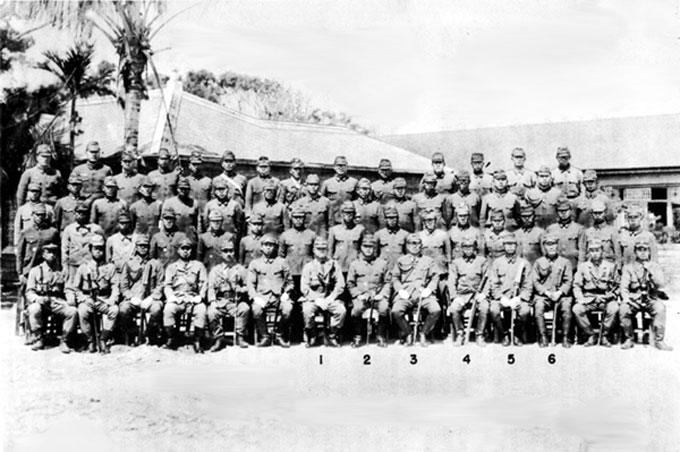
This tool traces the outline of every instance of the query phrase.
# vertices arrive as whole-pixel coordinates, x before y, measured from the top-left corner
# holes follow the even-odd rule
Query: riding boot
[[[112,331],[110,330],[104,330],[104,328],[101,332],[100,345],[100,350],[102,354],[106,354],[110,353],[110,348],[108,342],[109,338],[111,337]]]
[[[176,349],[175,331],[174,327],[164,327],[165,334],[166,338],[166,342],[165,343],[162,347],[164,349],[168,349],[172,350]]]
[[[199,328],[195,327],[194,329],[193,348],[195,352],[200,354],[204,353],[204,350],[202,345],[202,341],[204,333],[204,332],[203,328]]]

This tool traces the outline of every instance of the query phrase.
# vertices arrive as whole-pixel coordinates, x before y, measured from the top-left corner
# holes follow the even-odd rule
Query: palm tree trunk
[[[69,136],[69,151],[67,159],[68,159],[67,163],[69,172],[73,169],[75,160],[75,142],[78,119],[78,114],[76,110],[76,103],[77,99],[76,95],[72,95],[70,109]]]
[[[143,73],[146,66],[146,58],[143,54],[138,56],[136,60],[131,62],[129,68],[129,78],[125,94],[125,112],[124,135],[125,144],[134,146],[134,149],[137,150],[138,143],[140,111],[144,85],[143,78]]]

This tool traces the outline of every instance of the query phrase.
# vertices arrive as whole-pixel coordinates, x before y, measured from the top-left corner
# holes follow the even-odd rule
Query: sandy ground
[[[2,366],[3,447],[9,451],[230,450],[315,451],[366,450],[395,451],[507,451],[608,451],[621,450],[680,451],[680,300],[670,301],[668,340],[677,350],[667,354],[642,345],[630,351],[557,347],[543,350],[534,345],[510,350],[499,346],[454,348],[444,343],[425,348],[375,347],[331,349],[296,346],[287,351],[279,348],[241,350],[230,348],[216,354],[195,355],[188,348],[175,352],[145,347],[136,348],[114,347],[111,355],[63,354],[54,349],[34,353],[13,335],[13,310],[0,311]],[[555,353],[556,364],[548,364],[548,354]],[[508,353],[514,353],[515,364],[507,364]],[[370,365],[363,364],[365,354],[370,355]],[[462,362],[465,355],[470,354],[470,364]],[[414,353],[418,363],[409,364]]]

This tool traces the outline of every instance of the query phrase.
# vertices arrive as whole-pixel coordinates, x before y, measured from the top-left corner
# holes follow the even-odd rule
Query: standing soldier
[[[607,208],[607,216],[606,220],[613,220],[606,222],[610,223],[613,221],[615,214],[610,207],[610,198],[604,192],[599,189],[597,181],[597,173],[593,170],[586,170],[583,176],[583,192],[581,196],[577,198],[578,208],[578,217],[577,221],[585,227],[591,227],[593,222],[591,213],[592,211],[592,203],[596,200],[605,204]]]
[[[284,204],[286,204],[286,199],[285,199],[287,192],[296,191],[296,196],[293,200],[293,202],[305,195],[305,188],[302,176],[303,176],[304,164],[300,158],[295,157],[291,160],[289,172],[290,177],[281,181],[280,186],[279,201]]]
[[[33,210],[33,220],[31,225],[20,233],[17,245],[16,258],[16,269],[20,279],[24,281],[31,269],[40,264],[42,255],[41,247],[45,244],[50,243],[58,243],[59,239],[59,233],[55,228],[50,226],[47,216],[47,211],[44,204],[37,204]]]
[[[533,208],[528,205],[523,205],[520,209],[521,227],[514,232],[517,239],[519,248],[519,255],[528,261],[531,265],[543,254],[542,249],[542,241],[545,231],[535,224],[535,214]]]
[[[122,172],[112,177],[118,186],[118,198],[123,201],[129,206],[139,199],[139,189],[146,176],[139,173],[137,167],[137,157],[135,152],[125,150],[122,155],[121,162]]]
[[[255,204],[252,208],[251,214],[257,214],[261,215],[264,221],[264,234],[274,234],[278,238],[283,231],[289,226],[288,210],[285,205],[277,200],[278,183],[274,179],[270,178],[264,182],[263,195],[263,199]]]
[[[88,245],[93,240],[95,236],[103,236],[104,232],[99,225],[88,223],[90,212],[90,207],[86,202],[82,202],[76,208],[76,221],[65,228],[61,235],[62,256],[61,257],[62,268],[66,271],[69,281],[72,281],[75,276],[77,269],[90,258]]]
[[[491,190],[493,183],[492,176],[484,171],[486,166],[484,162],[484,157],[483,153],[477,152],[471,153],[471,166],[472,172],[470,186],[470,190],[475,191],[483,198]]]
[[[337,332],[343,327],[346,314],[346,309],[343,303],[339,298],[345,289],[345,281],[337,261],[333,259],[328,259],[328,243],[322,237],[314,242],[314,259],[303,267],[300,285],[305,334],[305,345],[309,347],[313,346],[316,340],[316,330],[315,317],[319,312],[323,313],[328,312],[331,316],[328,344],[333,347],[340,347],[337,338]]]
[[[60,233],[70,224],[75,223],[75,213],[76,207],[79,202],[85,201],[85,199],[81,197],[81,190],[82,184],[79,177],[72,173],[69,178],[67,187],[70,194],[58,199],[54,207],[55,226]]]
[[[472,226],[479,226],[479,219],[481,204],[481,198],[477,192],[470,190],[470,173],[466,170],[462,170],[458,176],[458,190],[447,197],[447,206],[450,210],[446,216],[450,219],[450,226],[453,226],[453,221],[456,216],[456,208],[464,203],[468,208],[470,222]]]
[[[635,261],[625,264],[622,271],[620,288],[622,301],[618,312],[625,338],[622,349],[629,349],[633,347],[633,338],[632,317],[639,311],[647,312],[653,317],[654,344],[657,349],[664,351],[670,351],[674,349],[664,342],[666,319],[666,307],[662,300],[668,298],[666,294],[660,291],[664,283],[664,276],[660,264],[650,261],[650,247],[648,241],[643,238],[637,238],[634,247]]]
[[[24,204],[26,200],[26,193],[28,186],[32,183],[36,183],[40,188],[40,201],[48,204],[52,206],[55,204],[62,189],[62,177],[60,171],[53,167],[52,156],[52,152],[49,146],[45,144],[39,144],[36,150],[36,158],[37,162],[35,166],[24,171],[21,176],[17,190],[17,205],[20,206]]]
[[[125,211],[119,215],[117,232],[106,239],[106,250],[107,262],[112,263],[115,267],[117,272],[120,273],[123,264],[133,256],[135,249],[135,245],[133,241],[133,225],[130,217]]]
[[[236,247],[233,238],[228,237],[221,239],[220,246],[223,261],[211,269],[208,276],[208,307],[207,314],[211,334],[215,341],[209,351],[216,352],[225,346],[223,323],[224,317],[229,316],[234,317],[234,326],[236,335],[235,344],[242,348],[247,348],[248,344],[245,339],[247,324],[250,313],[250,306],[248,302],[247,279],[247,269],[236,262]]]
[[[288,266],[284,259],[276,256],[277,239],[272,235],[265,235],[262,239],[262,256],[252,261],[248,267],[247,289],[251,302],[251,307],[255,326],[261,338],[257,345],[259,347],[269,346],[272,342],[272,337],[268,334],[265,317],[268,309],[276,308],[277,312],[278,325],[274,325],[275,334],[273,340],[282,347],[287,348],[291,345],[283,336],[283,332],[287,332],[292,309],[291,292],[293,288],[292,280]]]
[[[362,237],[365,231],[363,226],[355,224],[355,209],[352,201],[346,201],[342,206],[342,223],[331,227],[328,242],[328,247],[331,253],[332,259],[336,260],[340,266],[343,276],[346,276],[350,262],[357,258]]]
[[[389,304],[391,288],[391,273],[387,261],[376,256],[376,248],[377,242],[374,236],[368,234],[363,237],[360,258],[350,264],[347,280],[347,288],[352,299],[352,309],[351,314],[354,332],[353,348],[361,346],[362,341],[361,334],[364,314],[369,311],[369,321],[373,322],[374,314],[377,314],[377,339],[379,347],[386,347],[386,335],[389,312]]]
[[[203,232],[202,223],[200,220],[200,209],[197,201],[191,198],[190,194],[191,186],[189,182],[186,178],[180,178],[177,185],[178,195],[165,200],[163,204],[163,210],[172,208],[176,215],[176,224],[179,230],[184,233],[195,242],[199,234]]]
[[[491,261],[495,260],[499,257],[504,255],[503,234],[505,231],[505,216],[502,210],[495,210],[490,213],[491,228],[485,229],[483,231],[483,239],[484,245],[482,249],[485,256]]]
[[[406,197],[406,191],[407,185],[404,178],[399,177],[394,180],[393,190],[394,192],[394,199],[388,204],[396,208],[398,215],[398,221],[399,227],[410,233],[415,232],[416,230],[417,206],[415,202]],[[383,221],[386,221],[383,214]],[[385,208],[382,213],[386,212]]]
[[[413,201],[416,205],[415,218],[415,227],[416,231],[421,231],[423,227],[422,223],[423,213],[427,211],[434,211],[437,217],[436,224],[436,228],[444,229],[448,219],[444,219],[444,215],[447,211],[446,206],[447,203],[445,195],[436,192],[436,186],[437,180],[433,173],[428,173],[423,176],[422,182],[423,186],[423,191],[413,196]]]
[[[385,207],[384,212],[386,226],[375,234],[375,238],[377,250],[377,256],[386,261],[388,269],[392,269],[399,257],[403,256],[406,251],[406,239],[409,234],[406,230],[400,228],[397,208],[392,204]]]
[[[314,232],[317,236],[326,238],[328,232],[330,221],[330,200],[319,193],[319,186],[320,180],[318,175],[314,174],[308,174],[306,181],[306,195],[298,200],[295,204],[301,206],[306,213],[307,222],[306,227]]]
[[[476,344],[481,347],[487,346],[484,337],[489,307],[489,303],[485,295],[484,287],[480,287],[487,271],[488,263],[483,257],[477,255],[477,243],[474,237],[467,236],[461,240],[461,255],[452,260],[448,277],[448,290],[451,301],[448,311],[452,317],[453,331],[455,339],[454,346],[463,346],[465,331],[462,317],[463,311],[474,303],[476,303],[477,322],[475,330]],[[468,322],[473,322],[474,318],[470,318]]]
[[[470,210],[467,204],[461,203],[455,207],[455,225],[452,220],[452,226],[448,232],[448,236],[450,241],[451,255],[453,259],[461,257],[462,253],[462,244],[465,239],[470,238],[475,242],[475,252],[482,250],[484,241],[482,230],[471,225],[471,219]]]
[[[355,198],[358,181],[355,178],[348,176],[347,171],[348,165],[346,157],[342,156],[336,156],[334,162],[334,166],[335,176],[322,182],[321,195],[327,197],[330,203],[329,210],[329,227],[342,223],[342,205],[347,201],[351,201]]]
[[[443,154],[440,152],[435,152],[432,156],[432,174],[434,174],[436,183],[435,187],[435,191],[445,197],[453,193],[457,190],[457,182],[456,177],[453,173],[446,170],[445,167],[445,160]],[[419,185],[419,190],[424,191],[424,176]]]
[[[238,255],[241,265],[247,268],[251,262],[261,256],[264,222],[263,217],[259,214],[254,214],[250,216],[249,223],[249,233],[240,242]]]
[[[562,346],[566,348],[571,347],[569,336],[571,326],[573,298],[571,296],[573,277],[573,269],[568,259],[558,255],[558,244],[559,240],[557,235],[547,234],[543,241],[545,255],[537,259],[533,266],[532,273],[534,297],[534,314],[539,335],[539,347],[548,347],[548,338],[544,313],[557,305],[562,316],[562,327],[563,335]],[[553,318],[553,328],[557,328],[557,318]]]
[[[428,345],[427,337],[434,327],[441,314],[441,309],[434,293],[437,288],[438,274],[434,261],[430,258],[421,254],[422,240],[418,234],[410,234],[407,239],[407,248],[408,254],[399,258],[392,272],[392,283],[395,296],[392,308],[392,317],[399,329],[400,343],[408,346],[413,345],[412,331],[405,317],[407,312],[415,310],[414,317],[418,316],[418,308],[423,309],[427,312],[422,329],[419,336],[420,343],[423,347]]]
[[[113,264],[105,263],[105,241],[101,235],[95,235],[89,242],[90,253],[91,257],[79,266],[72,283],[67,286],[67,291],[71,291],[77,302],[80,328],[87,337],[89,345],[88,349],[92,353],[96,352],[95,336],[93,330],[93,323],[97,321],[97,313],[102,314],[102,327],[99,348],[102,353],[110,353],[109,342],[119,314],[119,278]]]
[[[72,173],[78,176],[82,182],[82,188],[81,195],[91,201],[104,197],[103,187],[105,178],[113,174],[111,169],[108,165],[101,163],[101,150],[98,142],[94,141],[87,144],[86,149],[87,162],[77,166],[73,169]]]
[[[379,218],[380,204],[376,201],[372,199],[371,187],[370,180],[363,178],[359,180],[357,187],[357,199],[353,202],[356,210],[356,222],[364,227],[367,233],[374,234],[379,228]]]
[[[285,259],[289,267],[293,280],[296,295],[300,294],[300,280],[303,268],[313,257],[313,244],[317,236],[314,232],[305,227],[305,212],[302,207],[298,205],[294,209],[292,213],[292,219],[293,227],[284,231],[280,238],[279,248],[278,250],[279,256]]]
[[[192,151],[189,162],[188,169],[188,174],[185,178],[189,181],[190,187],[190,197],[196,201],[200,210],[203,210],[210,197],[212,189],[212,179],[209,177],[202,174],[202,168],[203,161],[202,154],[198,151]]]
[[[260,156],[256,165],[257,176],[249,180],[246,187],[245,204],[246,215],[250,215],[251,212],[254,206],[264,200],[264,194],[265,188],[270,182],[274,182],[277,189],[280,183],[279,179],[271,176],[271,167],[269,158],[265,156]]]
[[[424,212],[423,219],[424,229],[417,234],[420,236],[422,246],[421,250],[423,255],[429,257],[435,262],[436,270],[439,276],[438,285],[439,291],[437,295],[442,300],[448,271],[448,264],[451,258],[451,245],[448,233],[440,229],[436,229],[437,215],[432,211]]]
[[[557,208],[558,222],[547,227],[547,234],[557,235],[558,241],[558,254],[570,261],[572,272],[577,268],[579,257],[579,246],[585,242],[583,226],[573,221],[572,209],[572,205],[565,197],[558,199]]]
[[[598,336],[594,334],[592,326],[588,318],[588,313],[598,309],[603,311],[603,320],[600,325],[601,331],[601,340],[600,345],[611,348],[611,344],[608,339],[608,335],[616,319],[619,308],[617,300],[619,285],[619,280],[615,264],[603,259],[603,242],[598,239],[593,239],[587,242],[588,260],[579,264],[574,278],[573,289],[575,303],[573,311],[577,325],[589,338],[585,344],[586,348],[598,344]]]
[[[394,198],[393,189],[395,179],[393,175],[392,162],[388,159],[384,158],[380,160],[378,167],[378,179],[371,183],[371,188],[376,199],[381,205],[385,205]]]
[[[75,334],[77,326],[77,315],[76,304],[74,298],[65,299],[64,286],[66,279],[66,274],[58,269],[58,247],[56,243],[46,243],[42,248],[41,254],[43,262],[29,271],[25,295],[27,303],[28,325],[31,329],[31,333],[36,339],[32,346],[32,350],[39,350],[44,348],[44,320],[50,312],[62,320],[62,334],[60,340],[59,350],[63,353],[70,353],[71,349],[68,344],[69,339]]]
[[[29,184],[27,193],[28,193],[26,203],[20,206],[16,211],[14,225],[14,244],[17,245],[21,231],[29,228],[33,226],[34,210],[40,206],[40,208],[45,210],[47,218],[48,225],[52,223],[54,216],[52,207],[44,204],[40,202],[40,187],[37,183],[33,182]]]
[[[219,212],[222,217],[222,230],[229,232],[235,236],[237,243],[244,232],[244,215],[242,206],[238,200],[240,198],[232,199],[228,198],[228,184],[224,178],[215,178],[213,182],[214,198],[207,202],[204,209],[204,221],[207,225],[209,217],[212,212]]]
[[[162,202],[158,200],[154,200],[152,196],[154,188],[154,182],[148,177],[144,175],[139,188],[139,199],[130,206],[129,212],[133,223],[135,227],[135,233],[144,233],[152,236],[159,231],[159,225],[161,214]]]
[[[97,199],[92,203],[91,211],[90,222],[94,224],[98,224],[104,232],[105,236],[111,236],[116,230],[118,218],[122,212],[127,212],[128,205],[117,197],[118,189],[115,179],[109,176],[104,180],[104,189],[105,197]]]
[[[234,152],[227,150],[223,153],[221,164],[223,172],[213,178],[213,186],[214,188],[217,181],[223,181],[227,183],[228,191],[228,198],[236,201],[240,203],[242,207],[244,206],[247,181],[246,177],[236,172],[236,160]]]
[[[647,242],[650,253],[650,260],[653,262],[658,262],[658,249],[656,239],[653,233],[642,227],[642,210],[640,206],[636,205],[631,205],[626,212],[627,227],[621,229],[619,233],[621,251],[621,255],[624,263],[631,263],[636,261],[636,254],[634,249],[636,241],[643,240]]]
[[[606,210],[605,204],[597,200],[592,202],[591,207],[592,211],[593,225],[586,229],[582,237],[582,241],[579,245],[580,254],[579,259],[580,262],[585,262],[586,258],[585,254],[587,243],[595,239],[599,240],[603,247],[603,258],[611,262],[620,263],[621,259],[621,249],[619,243],[619,237],[617,232],[613,226],[607,225],[605,220]]]
[[[557,212],[556,208],[558,199],[563,195],[562,190],[552,185],[552,176],[550,170],[547,166],[543,165],[537,170],[537,186],[526,191],[524,198],[534,209],[536,216],[536,222],[540,228],[546,228],[555,222],[557,217]]]
[[[124,328],[126,345],[130,345],[129,333],[132,328],[136,314],[141,311],[144,316],[149,315],[145,334],[149,345],[160,345],[163,315],[163,294],[164,272],[163,264],[159,260],[150,258],[150,237],[146,234],[137,234],[135,238],[135,247],[133,256],[125,261],[122,267],[120,278],[120,287],[122,298],[120,305],[120,320]]]
[[[177,252],[176,254],[178,244],[177,240],[182,236],[178,233],[178,229],[176,225],[176,215],[173,208],[164,208],[162,215],[159,232],[153,235],[151,239],[151,257],[160,261],[165,268],[177,258]]]
[[[235,237],[232,233],[223,231],[222,226],[223,221],[221,213],[217,210],[213,210],[210,214],[208,220],[208,230],[200,235],[198,239],[197,254],[196,259],[204,264],[208,273],[217,265],[223,262],[223,256],[220,247],[222,242],[225,240],[237,241]]]
[[[507,176],[503,170],[496,170],[493,176],[493,187],[492,191],[482,197],[482,203],[480,215],[480,224],[484,227],[488,227],[490,222],[489,215],[491,211],[498,210],[504,211],[505,219],[505,228],[511,232],[517,229],[518,225],[517,216],[519,208],[519,200],[517,196],[509,191],[507,185]]]
[[[552,176],[554,184],[560,189],[566,183],[574,183],[581,187],[583,180],[583,174],[581,170],[574,167],[570,164],[571,155],[570,150],[566,147],[558,147],[556,153],[556,157],[558,164],[558,166],[552,170]]]
[[[536,184],[536,173],[524,167],[526,160],[526,154],[524,148],[518,147],[511,152],[511,159],[513,163],[513,168],[507,171],[508,183],[509,190],[519,196],[523,196],[527,190],[533,188]]]
[[[162,203],[167,199],[177,194],[177,186],[180,175],[180,168],[173,169],[170,153],[166,148],[161,148],[158,153],[157,162],[158,168],[148,174],[148,177],[153,184],[155,188],[153,195],[154,199]]]
[[[167,266],[164,279],[164,291],[166,302],[163,311],[163,323],[167,340],[162,348],[175,349],[175,333],[177,329],[180,316],[188,311],[194,330],[193,348],[196,353],[203,353],[202,341],[204,334],[207,318],[207,312],[205,303],[208,285],[206,268],[199,261],[191,259],[193,247],[193,241],[184,234],[180,234],[177,251],[178,259]]]
[[[489,271],[489,291],[490,300],[489,314],[498,334],[502,335],[502,345],[507,347],[511,344],[509,332],[504,329],[502,318],[502,313],[506,308],[516,312],[517,318],[515,322],[513,334],[514,338],[514,345],[519,346],[524,343],[525,327],[531,313],[531,308],[529,304],[532,292],[531,265],[524,259],[517,256],[517,241],[513,233],[506,232],[503,237],[504,255],[494,260]]]

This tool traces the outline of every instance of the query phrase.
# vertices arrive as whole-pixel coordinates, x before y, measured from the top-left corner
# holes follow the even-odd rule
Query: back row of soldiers
[[[460,284],[474,288],[465,278],[487,273],[459,263],[484,262],[490,273],[484,286],[475,288],[480,317],[485,316],[482,300],[511,300],[510,306],[517,310],[519,332],[541,292],[517,287],[529,285],[535,275],[545,274],[533,268],[550,257],[551,241],[556,240],[557,256],[569,263],[568,271],[556,270],[570,277],[581,266],[591,265],[592,247],[601,244],[603,260],[613,266],[612,288],[625,281],[623,263],[632,265],[640,261],[637,251],[646,244],[653,265],[657,258],[654,237],[642,227],[640,208],[632,207],[626,214],[627,226],[619,231],[612,225],[617,213],[611,199],[597,189],[595,172],[582,173],[569,165],[569,150],[559,148],[557,169],[540,168],[534,175],[523,167],[524,151],[513,150],[514,169],[484,174],[483,155],[475,153],[471,158],[472,172],[447,173],[441,153],[433,155],[433,172],[422,177],[422,191],[408,200],[405,180],[391,177],[391,165],[387,159],[380,160],[378,181],[358,180],[347,175],[347,159],[338,156],[334,163],[336,175],[320,184],[319,177],[311,173],[302,184],[302,162],[296,159],[291,164],[291,178],[281,181],[271,176],[268,158],[258,159],[258,175],[249,181],[235,172],[235,155],[227,151],[222,158],[223,173],[212,179],[200,176],[200,155],[192,154],[187,178],[171,169],[169,152],[160,150],[157,170],[144,177],[136,172],[134,154],[125,151],[122,158],[123,173],[115,176],[99,160],[99,145],[88,144],[88,163],[75,168],[68,180],[69,196],[54,201],[54,179],[42,177],[50,172],[49,149],[39,148],[38,166],[24,173],[18,195],[27,199],[18,213],[17,268],[26,286],[27,300],[31,281],[29,270],[43,261],[38,244],[61,246],[61,263],[68,307],[81,306],[78,300],[104,290],[109,298],[104,304],[84,303],[104,315],[102,338],[106,344],[118,316],[128,331],[137,305],[149,315],[148,340],[158,342],[164,333],[168,347],[173,347],[174,325],[189,303],[197,337],[195,344],[199,351],[207,322],[215,338],[221,338],[219,313],[237,316],[238,342],[243,345],[248,314],[252,311],[265,346],[272,338],[287,346],[284,335],[265,335],[262,313],[269,306],[277,305],[285,333],[293,301],[306,300],[312,290],[304,268],[313,262],[335,268],[333,281],[323,282],[323,301],[303,308],[308,345],[315,341],[313,315],[319,310],[332,313],[330,338],[333,345],[345,318],[345,306],[352,306],[356,345],[360,344],[359,325],[368,305],[377,303],[379,343],[384,345],[384,331],[389,310],[400,330],[400,340],[408,343],[410,329],[404,314],[415,306],[428,312],[420,339],[424,345],[449,298],[456,342],[460,342],[460,311],[469,303],[460,301]],[[243,296],[233,305],[211,308],[209,277],[217,267],[229,274],[236,265],[242,275],[263,275],[263,285],[271,287],[259,296],[245,284],[229,283]],[[353,264],[377,259],[384,270],[369,277],[361,294],[350,282]],[[157,301],[134,304],[123,288],[124,274],[148,275],[139,285]],[[66,316],[65,335],[74,328],[76,314],[86,335],[90,314],[78,312]],[[516,257],[527,264],[518,280],[500,281],[511,277],[517,264],[507,251],[514,240]],[[87,286],[84,267],[89,265],[102,281]],[[167,294],[176,279],[181,281],[179,292],[192,294],[184,298]],[[488,311],[500,332],[498,310],[492,302]],[[562,309],[565,332],[570,328],[571,310]],[[537,319],[541,346],[545,341],[545,323]],[[614,322],[616,313],[609,309],[604,328]],[[664,349],[662,325],[655,343]],[[97,261],[91,249],[106,248]],[[497,270],[504,260],[511,260],[509,269]],[[39,334],[41,327],[34,318],[30,326]],[[563,293],[565,297],[572,295],[571,281]],[[141,261],[136,271],[129,270],[135,259]],[[656,312],[655,323],[663,323],[663,316]],[[573,296],[579,299],[574,281]],[[102,265],[110,270],[94,271]],[[537,303],[533,311],[543,313]],[[136,295],[146,301],[150,295]],[[62,350],[69,349],[64,338]]]

